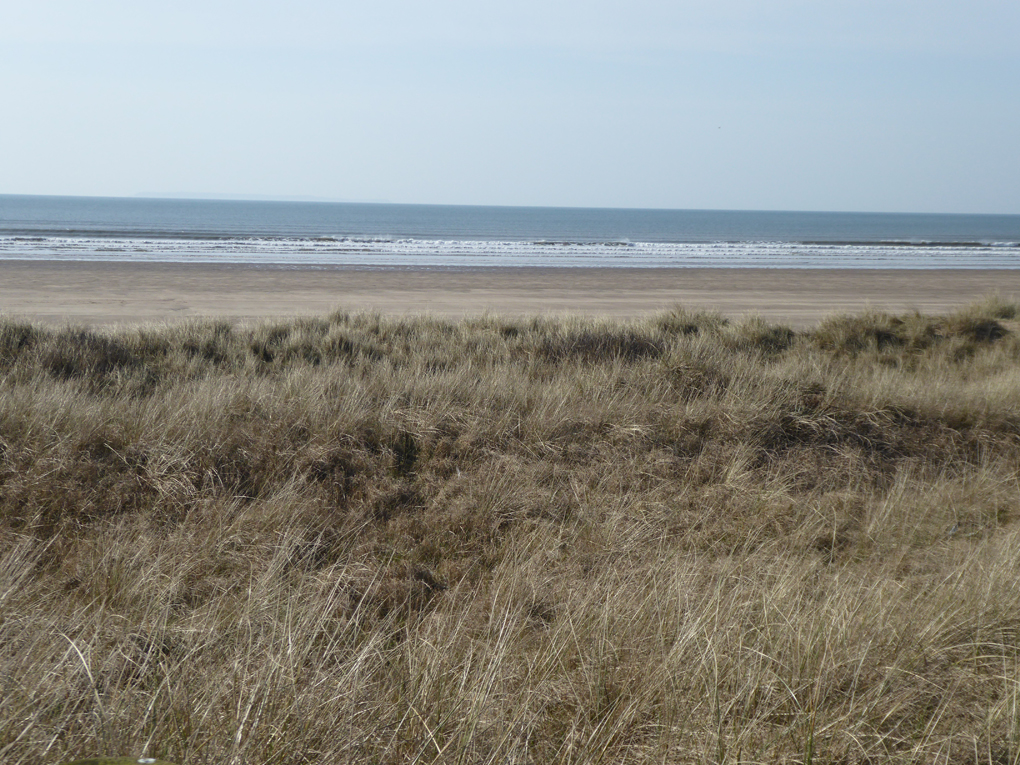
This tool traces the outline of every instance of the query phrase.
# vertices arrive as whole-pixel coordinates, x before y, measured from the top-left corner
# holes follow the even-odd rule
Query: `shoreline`
[[[454,318],[488,312],[507,315],[544,314],[637,318],[680,304],[717,310],[730,317],[752,314],[795,327],[806,327],[833,313],[855,312],[869,307],[895,313],[917,310],[927,313],[943,313],[995,293],[1008,300],[1020,300],[1020,270],[995,269],[979,270],[720,268],[418,267],[376,268],[361,266],[266,266],[246,264],[175,264],[2,260],[0,264],[0,314],[47,323],[100,325],[154,323],[206,317],[240,321],[324,314],[336,309],[377,311],[387,314],[430,314]]]

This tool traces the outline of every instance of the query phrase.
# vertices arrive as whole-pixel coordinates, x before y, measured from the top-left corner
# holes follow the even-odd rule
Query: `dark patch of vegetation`
[[[616,360],[630,362],[644,358],[657,358],[662,355],[665,345],[660,341],[640,332],[603,329],[579,329],[544,338],[538,346],[538,353],[540,357],[553,362],[563,362],[569,360],[575,360],[587,363],[604,363]]]

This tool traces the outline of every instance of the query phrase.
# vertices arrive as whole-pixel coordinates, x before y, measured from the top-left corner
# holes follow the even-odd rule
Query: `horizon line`
[[[672,207],[551,205],[499,204],[420,202],[396,202],[378,199],[350,199],[312,196],[308,195],[272,195],[192,192],[137,192],[132,195],[98,194],[24,194],[0,192],[0,197],[9,196],[90,199],[216,201],[334,204],[351,204],[432,207],[477,207],[531,209],[614,210],[680,212],[796,213],[833,214],[894,215],[943,215],[966,216],[1017,217],[1020,213],[920,211],[842,210],[825,209]]]

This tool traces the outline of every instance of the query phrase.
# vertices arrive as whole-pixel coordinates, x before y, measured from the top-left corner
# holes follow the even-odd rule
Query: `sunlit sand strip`
[[[326,313],[338,307],[398,314],[430,313],[452,317],[489,312],[509,314],[555,313],[639,317],[678,303],[714,308],[731,316],[752,313],[794,326],[806,326],[831,313],[873,307],[881,310],[942,312],[995,292],[1007,299],[1020,299],[1020,270],[623,269],[517,268],[443,269],[284,268],[215,265],[76,263],[0,261],[0,312],[48,322],[77,322],[95,324],[153,322],[199,317],[220,317],[238,320]]]

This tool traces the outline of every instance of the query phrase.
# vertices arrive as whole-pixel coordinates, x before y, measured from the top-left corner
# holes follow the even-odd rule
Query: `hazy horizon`
[[[142,192],[124,195],[52,194],[24,194],[0,192],[0,196],[99,199],[191,201],[260,202],[323,204],[461,207],[480,207],[536,209],[571,209],[696,212],[773,213],[804,213],[870,215],[929,215],[962,216],[981,215],[1001,217],[1017,217],[1020,213],[975,213],[950,210],[936,211],[878,210],[803,210],[780,208],[679,208],[667,207],[607,206],[500,204],[490,205],[477,203],[407,202],[384,200],[330,198],[296,196],[281,196],[208,193],[170,192]]]

